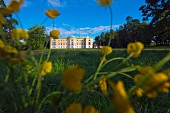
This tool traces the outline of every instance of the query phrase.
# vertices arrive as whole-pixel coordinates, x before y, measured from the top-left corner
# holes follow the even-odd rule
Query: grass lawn
[[[86,70],[85,76],[84,79],[89,78],[87,77],[93,75],[96,70],[100,60],[98,59],[102,56],[98,49],[85,50],[72,49],[74,50],[52,50],[51,55],[49,61],[53,61],[53,68],[52,72],[45,77],[44,88],[44,94],[61,89],[59,80],[60,80],[64,67],[73,65],[78,64]],[[144,113],[145,111],[148,113],[157,113],[155,112],[163,113],[167,112],[170,107],[170,94],[161,94],[155,99],[149,99],[144,97],[138,98],[135,95],[131,98],[133,105],[136,110],[137,113]],[[144,49],[142,53],[139,58],[134,59],[134,58],[130,59],[125,65],[131,65],[131,64],[143,66],[148,66],[148,65],[152,66],[161,59],[168,53],[168,50],[157,49],[155,50],[150,50]],[[97,92],[93,92],[86,97],[87,98],[84,102],[84,104],[91,104],[95,105],[98,109],[102,111],[102,113],[105,113],[105,109],[110,105],[111,101],[108,99],[102,94]],[[125,49],[113,49],[113,50],[112,54],[108,55],[107,59],[115,57],[125,57],[128,55]],[[116,75],[118,76],[113,77],[113,81],[123,80],[125,84],[125,87],[129,88],[130,86],[134,84],[132,80],[121,75]],[[115,66],[119,64],[121,61],[116,61],[108,64],[103,70],[104,71],[108,71],[112,70]],[[70,99],[67,99],[66,104],[64,103],[62,104],[63,108],[69,104],[70,103],[75,102],[79,100],[79,96],[75,97],[71,97]],[[170,62],[169,62],[161,69],[166,69],[170,67]],[[134,73],[127,73],[133,77],[137,72],[132,72]],[[58,112],[62,110],[60,108]]]
[[[66,67],[72,66],[78,64],[86,70],[85,75],[83,80],[87,79],[90,76],[94,74],[96,70],[100,60],[101,54],[98,49],[71,49],[63,50],[65,49],[62,49],[58,50],[51,50],[51,54],[49,60],[53,62],[53,68],[51,73],[47,74],[44,78],[42,92],[42,97],[53,91],[63,90],[62,89],[60,85],[60,81],[62,73],[62,70]],[[170,93],[166,94],[159,94],[158,98],[153,99],[149,99],[145,97],[138,98],[134,95],[131,99],[133,105],[136,112],[137,113],[167,113],[170,108]],[[64,113],[64,111],[65,107],[69,105],[71,103],[79,101],[83,102],[83,105],[93,104],[95,107],[101,111],[101,113],[106,113],[106,110],[110,108],[108,106],[112,103],[110,99],[106,98],[103,94],[99,92],[99,89],[95,90],[97,91],[92,91],[88,93],[85,98],[81,98],[83,94],[78,94],[73,97],[71,96],[67,99],[63,94],[63,101],[57,107],[56,113]],[[150,50],[144,49],[139,57],[139,58],[134,59],[134,58],[131,59],[123,65],[123,67],[133,65],[148,66],[148,65],[152,66],[166,55],[169,51],[169,50],[165,49],[167,50],[158,49]],[[116,76],[111,79],[115,82],[116,82],[121,79],[124,83],[126,88],[128,88],[134,84],[133,80],[130,79],[121,75]],[[107,59],[115,57],[127,57],[128,55],[125,49],[113,49],[113,50],[112,54],[108,55]],[[101,71],[110,71],[122,61],[120,60],[112,62],[105,66],[105,68]],[[43,113],[48,113],[50,108],[48,104],[44,104],[41,111]],[[0,65],[1,69],[0,75],[3,75],[6,71],[6,70],[1,63]],[[170,61],[163,66],[162,70],[169,68],[170,68]],[[41,51],[34,51],[35,54],[37,59],[41,56],[40,55]],[[126,73],[133,77],[138,72],[136,71],[137,72]],[[44,54],[43,61],[45,61],[47,57],[47,54]],[[1,95],[0,98],[2,98]]]

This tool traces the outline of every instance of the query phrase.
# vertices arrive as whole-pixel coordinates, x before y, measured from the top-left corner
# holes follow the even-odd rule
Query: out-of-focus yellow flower
[[[99,85],[102,92],[106,95],[108,95],[107,88],[106,78],[103,76],[103,78],[99,81]]]
[[[50,32],[50,36],[55,39],[58,39],[60,34],[60,31],[58,30],[53,30]]]
[[[135,58],[138,57],[141,53],[141,52],[144,47],[144,45],[140,42],[137,42],[133,43],[129,43],[127,47],[127,50],[128,54],[132,54],[133,52],[133,56],[131,57]]]
[[[0,39],[0,48],[4,48],[5,46],[4,42]]]
[[[53,10],[48,10],[44,13],[50,18],[55,18],[60,15],[59,11],[55,9],[51,9]]]
[[[169,92],[168,88],[170,88],[170,85],[168,81],[169,79],[167,75],[161,72],[158,73],[157,73],[146,75],[147,76],[148,76],[146,80],[141,87],[140,87],[143,93],[150,98],[155,98],[157,96],[157,92],[167,93]],[[138,74],[136,75],[135,75],[134,79],[135,83],[139,84],[141,81],[142,80],[143,80],[145,76],[141,75],[142,74]]]
[[[145,66],[147,67],[142,67],[137,70],[142,74],[147,74],[145,73],[152,75],[155,73],[155,69],[154,68],[150,66]]]
[[[109,46],[103,46],[100,51],[102,54],[106,54],[107,55],[111,53],[112,53],[112,48]]]
[[[24,39],[28,39],[29,37],[29,36],[26,30],[22,29],[18,29],[14,28],[12,31],[11,35],[13,39],[20,39],[18,40]]]
[[[9,45],[6,46],[5,45],[2,49],[1,47],[0,53],[0,57],[3,58],[9,58],[15,54],[19,53],[17,52],[19,51],[15,48]]]
[[[18,50],[15,48],[9,45],[5,46],[4,50],[5,48],[5,52],[12,54],[13,52],[14,54],[18,53]]]
[[[84,75],[85,71],[85,70],[78,65],[76,65],[70,68],[66,69],[63,70],[62,79],[61,83],[63,87],[68,89],[71,90],[76,91],[80,91],[82,90],[82,86],[81,81]]]
[[[139,87],[136,91],[136,95],[139,97],[142,97],[143,95],[143,90],[140,88]]]
[[[92,105],[88,105],[84,108],[84,112],[82,113],[99,113],[99,111]]]
[[[118,111],[118,112],[123,113],[135,113],[135,112],[132,106],[131,105],[129,98],[125,90],[124,85],[122,81],[118,81],[117,85],[115,87],[114,83],[113,83],[109,80],[108,79],[108,84],[110,85],[114,92],[113,97],[113,101]]]
[[[0,25],[5,25],[6,23],[5,19],[0,12]]]
[[[82,106],[81,103],[74,103],[72,104],[66,108],[66,113],[99,113],[99,111],[92,105],[87,105],[84,109],[84,111]]]
[[[97,0],[98,4],[101,6],[110,6],[113,1],[114,0]]]
[[[46,61],[42,64],[41,71],[41,75],[44,76],[48,73],[50,73],[52,69],[52,62],[48,62]]]
[[[28,44],[24,41],[25,42],[21,42],[21,44],[24,46]]]
[[[108,61],[107,60],[106,57],[101,57],[100,60],[104,62]]]
[[[21,2],[20,2],[13,0],[12,0],[10,4],[7,6],[9,7],[7,7],[9,11],[14,12],[15,12],[15,13],[19,11],[20,9]]]
[[[72,104],[68,107],[66,109],[66,113],[82,113],[82,105],[79,103],[74,103]]]

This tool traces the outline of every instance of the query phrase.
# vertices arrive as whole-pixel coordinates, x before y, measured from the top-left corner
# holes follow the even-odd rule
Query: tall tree
[[[18,21],[16,19],[12,18],[12,14],[4,14],[1,16],[5,17],[6,24],[1,26],[0,28],[1,30],[0,29],[1,34],[0,32],[0,38],[5,38],[5,40],[6,40],[8,44],[12,44],[13,43],[11,37],[11,30],[15,27],[13,26],[18,25]],[[6,8],[6,3],[5,5],[4,0],[0,0],[0,11],[2,8]]]
[[[146,21],[150,19],[151,19],[150,26],[151,24],[150,28],[150,31],[154,31],[153,33],[153,37],[154,37],[157,43],[164,44],[164,42],[169,41],[168,39],[170,36],[170,0],[145,0],[145,2],[146,4],[141,6],[141,7],[138,9],[142,11],[143,20]]]
[[[49,39],[49,34],[48,36],[45,32],[46,30],[44,26],[36,25],[32,27],[31,27],[28,32],[29,36],[29,39],[27,40],[28,48],[31,49],[35,50],[36,49],[42,49],[43,48],[45,43],[47,39],[48,37]]]

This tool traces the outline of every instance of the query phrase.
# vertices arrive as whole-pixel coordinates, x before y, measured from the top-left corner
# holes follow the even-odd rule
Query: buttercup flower
[[[102,54],[106,54],[107,55],[111,53],[112,53],[112,48],[109,46],[103,46],[100,51]]]
[[[87,105],[84,109],[84,112],[82,113],[99,113],[99,112],[95,107],[91,105]]]
[[[97,0],[98,4],[101,6],[110,6],[113,1],[114,0]]]
[[[70,90],[77,91],[81,91],[82,87],[81,81],[84,75],[85,71],[85,70],[78,65],[76,65],[72,67],[67,69],[63,70],[62,79],[61,83],[63,87],[68,89]]]
[[[56,39],[60,38],[58,36],[60,35],[60,31],[58,30],[53,30],[50,32],[50,36],[55,39]]]
[[[87,105],[84,109],[84,111],[82,106],[81,103],[74,103],[72,104],[66,108],[66,113],[99,113],[98,109],[97,111],[95,107],[91,105]]]
[[[12,31],[11,35],[13,39],[20,39],[18,40],[24,39],[28,39],[29,37],[29,36],[26,30],[22,29],[18,29],[14,28]]]
[[[129,55],[130,54],[134,53],[132,57],[134,58],[138,57],[141,53],[141,52],[144,47],[144,45],[140,42],[136,42],[134,43],[129,43],[127,47],[127,51]]]
[[[48,73],[50,73],[52,69],[52,62],[48,62],[46,61],[42,64],[41,71],[41,75],[44,76]]]
[[[4,43],[0,38],[0,48],[4,48],[5,47]]]
[[[82,113],[82,105],[79,103],[74,103],[72,104],[68,107],[66,109],[66,113]]]
[[[122,81],[118,81],[117,85],[116,86],[109,80],[108,79],[108,84],[110,85],[114,92],[113,97],[113,101],[119,113],[135,113],[135,112],[132,106],[131,105],[129,98],[125,90],[124,85]]]
[[[8,5],[7,9],[12,12],[16,12],[15,13],[19,11],[20,9],[20,5],[23,4],[24,0],[18,0],[20,1],[12,0],[12,2]]]
[[[52,10],[48,10],[44,13],[50,18],[55,18],[61,14],[57,11],[59,10],[53,9]]]
[[[146,75],[148,77],[147,79],[140,88],[140,91],[150,98],[154,98],[156,97],[158,92],[167,93],[169,92],[168,88],[170,88],[170,85],[168,81],[169,80],[168,76],[161,72],[157,73]],[[142,75],[142,74],[139,74],[135,75],[134,80],[136,84],[137,82],[137,84],[141,82],[145,76]]]
[[[5,19],[0,12],[0,25],[5,25],[6,23]]]
[[[103,78],[99,81],[99,85],[102,92],[106,95],[108,95],[107,88],[106,78],[103,76]]]

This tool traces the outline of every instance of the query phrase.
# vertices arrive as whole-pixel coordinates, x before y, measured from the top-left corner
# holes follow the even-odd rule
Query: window
[[[52,40],[52,45],[56,45],[56,40]]]
[[[91,45],[91,42],[87,43],[90,45]]]

